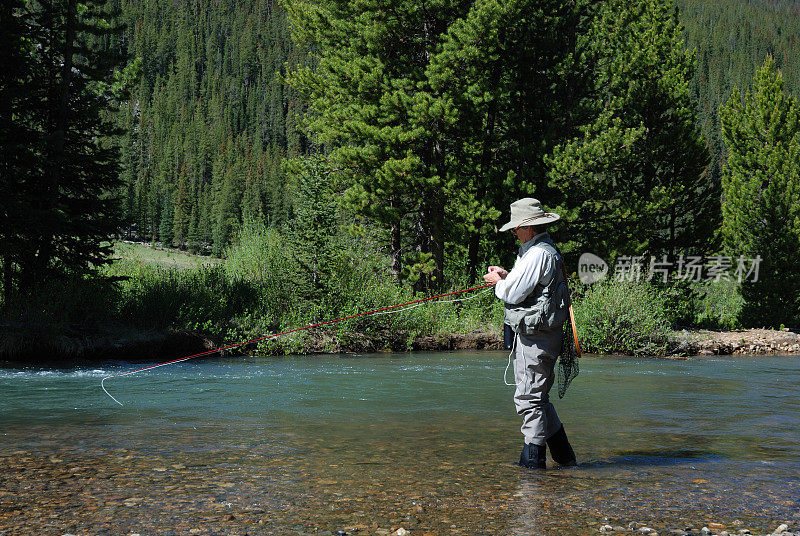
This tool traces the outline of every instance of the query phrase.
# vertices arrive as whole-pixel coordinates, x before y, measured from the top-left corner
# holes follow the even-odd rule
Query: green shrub
[[[115,314],[118,295],[118,290],[113,282],[87,275],[60,274],[40,283],[33,292],[10,303],[6,313],[12,321],[28,323],[65,323],[88,324],[107,319]]]
[[[670,323],[667,314],[667,298],[664,292],[647,283],[635,282],[608,281],[596,283],[592,286],[581,289],[581,295],[577,298],[574,307],[579,337],[583,350],[593,353],[658,354],[664,351],[668,340]]]
[[[698,291],[695,321],[695,326],[709,329],[736,329],[741,327],[740,316],[744,305],[739,282],[721,280],[717,282],[705,282],[698,285]]]
[[[260,224],[248,224],[240,230],[233,245],[226,250],[225,273],[230,283],[246,286],[255,305],[255,311],[270,318],[270,323],[276,326],[280,325],[286,312],[298,305],[298,300],[302,300],[307,289],[303,282],[302,274],[298,274],[295,256],[289,241],[273,228],[267,228]]]
[[[185,270],[143,264],[134,267],[128,273],[129,278],[121,283],[121,302],[119,306],[119,319],[141,327],[202,329],[210,334],[217,335],[226,331],[228,321],[254,301],[251,286],[244,281],[229,281],[222,266],[206,266]]]

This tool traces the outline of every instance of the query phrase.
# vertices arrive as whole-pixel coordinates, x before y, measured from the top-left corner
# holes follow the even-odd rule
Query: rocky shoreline
[[[712,522],[698,529],[693,526],[687,526],[683,528],[673,528],[664,533],[673,536],[743,536],[754,535],[749,529],[743,527],[742,521],[734,520],[733,527],[729,528],[724,524]],[[616,535],[627,534],[633,534],[649,536],[660,536],[657,531],[640,523],[630,522],[625,526],[605,524],[598,529],[600,533]],[[363,530],[369,530],[367,526],[362,527],[346,527],[335,532],[323,531],[318,533],[314,536],[344,536],[357,535]],[[378,529],[372,532],[379,536],[413,536],[413,532],[402,527],[394,529]],[[788,524],[780,524],[772,533],[767,533],[762,536],[800,536],[800,527],[795,531],[791,530]]]
[[[88,363],[114,359],[136,361],[148,361],[163,358],[175,358],[217,347],[211,339],[200,334],[185,330],[143,330],[134,327],[112,324],[89,327],[77,324],[35,324],[7,323],[0,326],[0,362],[47,365],[60,363],[64,361]]]
[[[734,520],[731,528],[722,523],[712,522],[703,525],[699,529],[694,526],[687,526],[683,528],[671,528],[665,533],[671,536],[743,536],[753,534],[750,529],[743,527],[742,521]],[[634,534],[650,536],[660,536],[656,530],[640,523],[630,522],[625,526],[605,524],[599,528],[599,533],[610,534]],[[787,523],[782,523],[774,529],[772,533],[763,534],[763,536],[800,536],[800,527],[791,530]]]
[[[771,329],[745,329],[721,331],[717,330],[684,330],[673,333],[674,341],[669,350],[669,355],[696,356],[725,355],[793,355],[800,354],[800,334],[787,330],[772,330]]]

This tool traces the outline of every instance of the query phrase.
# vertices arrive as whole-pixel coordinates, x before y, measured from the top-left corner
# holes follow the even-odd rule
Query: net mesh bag
[[[579,374],[579,357],[575,345],[572,323],[570,317],[563,323],[562,340],[562,345],[557,364],[558,392],[559,398],[563,398],[570,383]]]

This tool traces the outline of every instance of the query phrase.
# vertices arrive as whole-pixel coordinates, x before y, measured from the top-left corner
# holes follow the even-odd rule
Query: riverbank
[[[285,253],[293,246],[285,237],[268,230],[246,232],[222,260],[130,243],[116,243],[116,261],[100,270],[104,278],[77,277],[50,281],[26,299],[16,302],[0,321],[0,361],[40,364],[116,359],[136,361],[164,361],[229,346],[345,316],[344,321],[228,350],[249,355],[278,355],[429,351],[503,348],[502,331],[503,304],[487,289],[369,316],[359,316],[365,311],[384,309],[430,297],[433,291],[421,291],[395,279],[385,270],[386,259],[374,250],[354,243],[342,248],[326,282],[296,271]],[[767,355],[800,353],[800,335],[794,332],[761,329],[709,331],[698,327],[740,327],[736,320],[741,304],[736,289],[723,283],[689,288],[660,288],[640,282],[611,281],[590,286],[575,284],[573,301],[581,347],[587,353],[681,358],[696,355]],[[455,292],[481,284],[474,281],[452,281],[439,292]],[[675,326],[692,326],[691,330],[673,331]]]
[[[0,325],[0,361],[31,364],[44,364],[68,361],[98,362],[108,360],[147,361],[164,361],[211,350],[233,343],[216,339],[211,335],[189,330],[151,329],[145,330],[113,324],[97,325],[90,327],[75,324],[29,325],[11,323]],[[356,354],[388,351],[399,352],[414,351],[503,350],[503,341],[499,326],[488,325],[480,329],[465,333],[418,334],[404,330],[379,329],[375,331],[341,332],[329,327],[318,328],[285,337],[292,339],[281,344],[250,344],[227,351],[232,354],[259,355]],[[769,355],[800,355],[800,334],[791,331],[760,329],[740,329],[736,330],[685,330],[673,332],[663,353],[644,355],[648,357],[683,358],[693,356],[732,355],[748,356]],[[627,355],[623,350],[609,355]],[[294,351],[287,353],[287,347],[293,347]]]
[[[738,329],[736,330],[684,330],[673,333],[673,344],[670,348],[669,354],[676,355],[696,355],[700,356],[719,355],[771,355],[800,354],[800,334],[787,330],[753,329]]]
[[[211,350],[230,345],[201,332],[163,329],[140,330],[135,328],[111,325],[89,327],[76,325],[39,325],[27,327],[19,324],[0,325],[0,362],[35,364],[54,364],[65,361],[90,363],[111,360],[141,361],[168,360]],[[502,348],[503,341],[496,331],[488,328],[468,333],[458,333],[417,335],[403,330],[380,330],[375,332],[339,333],[332,329],[321,328],[282,341],[281,345],[252,343],[227,351],[227,353],[250,355],[287,355],[286,344],[294,345],[296,355],[420,351],[435,351],[481,349],[497,350]]]
[[[730,526],[717,522],[701,522],[694,525],[689,525],[682,528],[674,527],[667,530],[670,536],[742,536],[753,534],[751,529],[744,527],[742,521],[734,520]],[[650,536],[659,536],[659,531],[639,522],[630,522],[625,525],[612,525],[607,523],[598,528],[599,533],[616,535],[629,534],[634,534]],[[800,536],[800,525],[793,530],[787,523],[781,523],[772,532],[764,533],[763,536]]]

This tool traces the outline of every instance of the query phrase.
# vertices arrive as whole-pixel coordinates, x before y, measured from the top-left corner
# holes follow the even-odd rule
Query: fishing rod
[[[179,363],[198,357],[208,355],[252,343],[270,339],[354,318],[376,314],[396,313],[415,308],[429,301],[476,290],[485,289],[481,292],[469,297],[452,300],[445,300],[436,303],[445,303],[470,300],[479,296],[488,291],[491,284],[474,287],[425,298],[356,314],[331,320],[308,325],[279,333],[269,335],[187,356],[157,364],[118,374],[106,376],[101,381],[101,387],[106,394],[119,405],[124,406],[106,390],[104,384],[105,380],[127,376],[161,367]],[[409,306],[405,309],[398,308]]]

